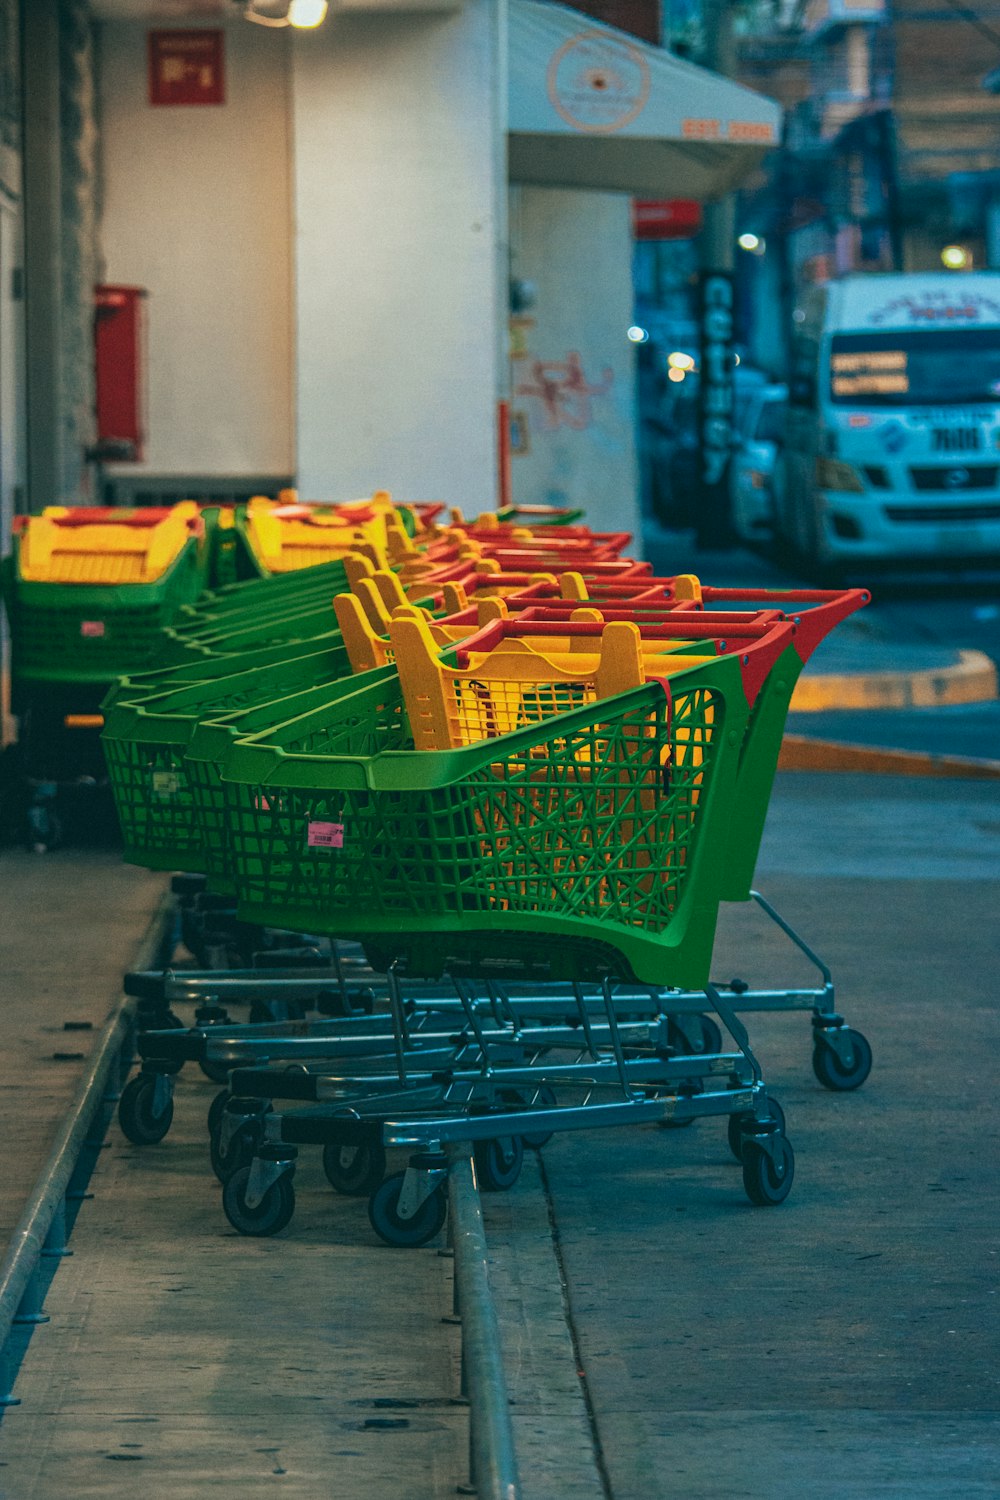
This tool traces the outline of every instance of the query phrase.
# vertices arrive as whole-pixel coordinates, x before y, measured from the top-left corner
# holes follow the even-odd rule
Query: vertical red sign
[[[156,30],[149,33],[149,97],[151,105],[216,105],[224,103],[224,32],[220,30],[191,29],[187,30]]]
[[[143,317],[144,288],[116,285],[102,285],[95,288],[95,344],[97,435],[99,443],[108,447],[108,455],[116,460],[141,461],[143,457],[144,356]]]

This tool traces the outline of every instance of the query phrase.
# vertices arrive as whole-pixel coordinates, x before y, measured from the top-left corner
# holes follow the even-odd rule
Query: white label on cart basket
[[[307,834],[307,847],[342,848],[344,840],[344,827],[343,823],[337,823],[316,821],[308,823]]]
[[[153,792],[161,799],[169,798],[175,795],[179,789],[179,778],[177,772],[167,771],[154,771],[152,777]]]

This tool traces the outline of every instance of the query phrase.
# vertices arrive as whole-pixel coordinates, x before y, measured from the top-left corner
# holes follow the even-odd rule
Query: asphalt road
[[[787,1203],[769,1210],[748,1207],[721,1129],[708,1121],[682,1132],[649,1130],[556,1137],[544,1152],[574,1329],[609,1500],[870,1500],[969,1500],[998,1494],[1000,1456],[995,1219],[998,1121],[993,1075],[998,1019],[989,991],[1000,858],[992,787],[880,777],[876,798],[866,777],[778,776],[757,883],[832,965],[841,1011],[872,1043],[876,1063],[858,1093],[834,1094],[819,1087],[810,1070],[809,1015],[757,1015],[747,1019],[769,1086],[784,1104],[797,1176]],[[750,907],[725,911],[715,970],[778,986],[807,979],[800,962]]]
[[[907,649],[922,645],[935,651],[978,650],[991,657],[1000,669],[1000,573],[898,573],[875,574],[870,581],[873,599],[866,611],[866,624],[879,636]],[[1000,760],[1000,702],[933,709],[794,715],[789,719],[788,730],[838,741]],[[652,527],[645,536],[645,555],[659,573],[694,572],[708,582],[736,586],[785,587],[810,584],[806,577],[782,567],[772,559],[739,547],[727,552],[698,552],[689,533],[671,533]]]

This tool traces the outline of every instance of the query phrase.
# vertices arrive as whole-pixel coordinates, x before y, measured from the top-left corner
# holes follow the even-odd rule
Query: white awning
[[[724,195],[745,178],[767,150],[779,142],[781,111],[776,102],[565,7],[529,0],[509,0],[509,174],[512,182],[618,191],[646,197],[681,197],[704,200]]]

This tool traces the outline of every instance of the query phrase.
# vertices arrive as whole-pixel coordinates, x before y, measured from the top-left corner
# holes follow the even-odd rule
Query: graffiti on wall
[[[564,427],[582,431],[592,426],[594,420],[593,399],[608,395],[615,379],[613,371],[605,366],[598,382],[593,383],[587,379],[579,352],[571,349],[562,361],[533,360],[529,367],[529,377],[515,386],[515,395],[535,400],[541,408],[541,425],[548,430]]]

